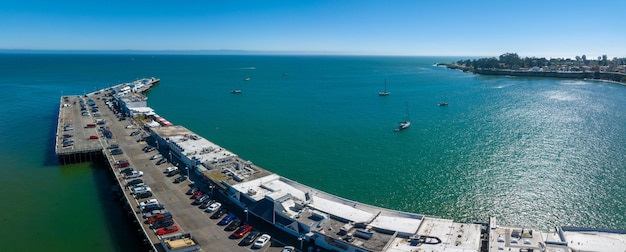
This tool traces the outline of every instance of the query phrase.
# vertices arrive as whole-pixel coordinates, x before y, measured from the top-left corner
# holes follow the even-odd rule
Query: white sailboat
[[[394,131],[398,132],[399,131],[403,130],[411,126],[410,118],[408,108],[408,102],[407,102],[405,107],[406,113],[406,117],[405,121],[399,123],[398,128],[397,127]]]
[[[387,87],[387,83],[385,78],[385,87],[384,91],[380,91],[378,94],[380,95],[378,96],[387,96],[391,93],[389,92],[388,92],[386,88]]]

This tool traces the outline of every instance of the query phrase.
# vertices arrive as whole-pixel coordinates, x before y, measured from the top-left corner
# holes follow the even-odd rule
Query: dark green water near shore
[[[91,164],[59,166],[55,159],[53,145],[59,96],[81,94],[139,78],[156,76],[162,83],[150,92],[148,104],[169,121],[188,128],[266,169],[315,188],[368,204],[462,221],[486,220],[488,216],[497,216],[503,224],[548,227],[559,225],[614,228],[626,228],[624,195],[626,191],[626,87],[608,83],[570,80],[479,76],[432,66],[434,62],[453,62],[455,58],[371,57],[100,55],[0,55],[0,130],[0,154],[4,164],[1,170],[3,223],[0,239],[12,251],[64,250],[69,251],[135,251],[138,247],[112,195],[104,169]],[[402,132],[392,131],[405,116],[405,102],[409,104],[412,127]],[[386,78],[391,96],[380,97],[376,94],[383,89]],[[229,90],[242,88],[242,95],[230,95]],[[443,99],[451,104],[446,107],[436,106]]]

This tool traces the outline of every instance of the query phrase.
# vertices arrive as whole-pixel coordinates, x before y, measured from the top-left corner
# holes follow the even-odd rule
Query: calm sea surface
[[[495,216],[504,224],[540,227],[562,225],[626,229],[626,86],[592,81],[479,76],[432,66],[436,62],[450,62],[463,58],[388,57],[108,55],[6,54],[0,56],[0,152],[1,218],[0,241],[5,251],[134,251],[140,248],[121,208],[111,191],[111,183],[104,168],[92,163],[59,166],[54,153],[54,138],[59,99],[63,95],[77,95],[144,77],[161,77],[161,84],[149,92],[148,104],[159,114],[175,124],[182,125],[266,169],[299,182],[342,197],[377,206],[468,222]],[[405,103],[413,125],[403,132],[393,132],[398,122],[405,119]],[[390,96],[380,97],[376,94],[384,89],[385,79]],[[244,90],[240,96],[228,92],[236,87]],[[448,107],[437,107],[438,102],[449,101]]]

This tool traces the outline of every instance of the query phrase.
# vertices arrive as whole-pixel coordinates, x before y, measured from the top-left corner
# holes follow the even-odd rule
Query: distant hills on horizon
[[[316,56],[374,56],[405,57],[452,57],[475,58],[486,57],[484,56],[466,56],[460,55],[456,56],[444,55],[395,55],[373,54],[362,54],[341,52],[321,51],[264,51],[242,50],[231,50],[227,49],[219,50],[51,50],[29,49],[0,49],[0,54],[101,54],[154,55],[276,55],[295,56],[300,55],[309,56],[307,55]]]

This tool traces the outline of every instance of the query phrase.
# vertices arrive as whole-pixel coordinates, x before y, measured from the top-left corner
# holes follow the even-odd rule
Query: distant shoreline
[[[548,71],[515,70],[507,69],[472,69],[454,64],[444,63],[437,63],[436,66],[444,66],[449,69],[454,69],[481,75],[511,76],[522,77],[558,78],[569,79],[590,80],[614,83],[622,85],[626,85],[626,74],[615,72],[590,72],[586,71],[574,72]]]

